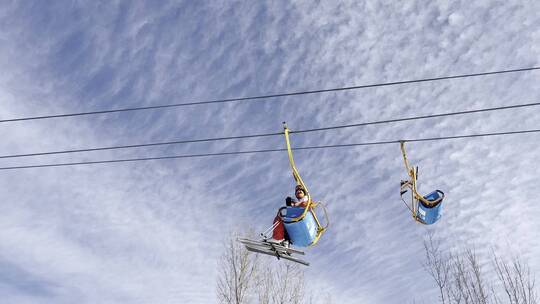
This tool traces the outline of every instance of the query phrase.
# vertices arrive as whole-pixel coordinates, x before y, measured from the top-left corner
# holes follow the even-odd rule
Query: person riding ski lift
[[[328,216],[324,204],[320,202],[313,202],[309,192],[302,179],[295,165],[289,138],[289,130],[284,122],[284,132],[289,159],[294,179],[296,183],[295,194],[296,200],[290,197],[286,197],[286,206],[280,207],[271,227],[260,233],[261,240],[253,240],[245,238],[239,238],[238,241],[244,244],[248,251],[274,256],[278,259],[283,259],[309,266],[309,262],[299,258],[295,255],[304,255],[304,252],[296,248],[291,248],[291,244],[297,247],[310,247],[316,244],[329,225]],[[323,226],[317,217],[315,209],[319,206],[324,210],[325,225]],[[269,236],[270,232],[272,232],[272,237]]]
[[[273,222],[274,229],[272,238],[267,241],[277,243],[289,248],[290,243],[290,239],[284,226],[281,211],[282,209],[280,209]],[[295,193],[296,201],[290,197],[286,197],[286,207],[300,207],[304,208],[307,207],[308,201],[308,197],[305,190],[300,184],[295,187]]]

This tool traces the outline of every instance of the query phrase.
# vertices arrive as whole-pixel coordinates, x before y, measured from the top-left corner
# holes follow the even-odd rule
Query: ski
[[[304,255],[306,254],[302,251],[292,248],[287,247],[277,244],[269,242],[263,240],[259,241],[256,241],[248,239],[239,238],[238,241],[239,241],[245,245],[249,245],[260,246],[267,248],[273,248],[280,251],[290,253]]]
[[[279,259],[283,259],[295,262],[309,267],[310,263],[301,259],[297,258],[291,256],[286,253],[281,253],[277,251],[275,251],[271,249],[259,248],[253,247],[249,245],[246,245],[246,249],[249,251],[273,256],[277,257]]]

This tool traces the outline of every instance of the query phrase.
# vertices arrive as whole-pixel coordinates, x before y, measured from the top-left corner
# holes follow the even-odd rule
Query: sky
[[[527,67],[540,66],[540,1],[445,1],[159,1],[2,1],[0,10],[0,119],[145,106],[329,88]],[[223,242],[233,231],[264,230],[294,187],[286,152],[249,155],[0,171],[0,296],[4,303],[216,303],[215,284]],[[539,134],[520,135],[407,144],[409,161],[420,166],[420,192],[442,189],[446,194],[443,219],[428,228],[414,223],[399,199],[399,181],[406,177],[398,144],[295,152],[297,165],[314,198],[327,204],[332,225],[317,246],[307,250],[306,282],[310,288],[331,295],[335,303],[403,303],[403,299],[436,303],[437,289],[421,266],[425,234],[431,229],[447,249],[474,247],[482,258],[492,248],[504,254],[524,256],[535,273],[540,274],[540,205],[537,198],[540,146]],[[540,71],[232,103],[53,119],[0,123],[0,155],[225,136],[280,132],[284,120],[295,130],[533,102],[538,102]],[[539,108],[520,109],[293,135],[293,146],[336,144],[533,129],[540,127]],[[8,159],[0,159],[0,166],[158,156],[285,147],[282,136],[255,139]],[[270,256],[264,262],[276,263]]]

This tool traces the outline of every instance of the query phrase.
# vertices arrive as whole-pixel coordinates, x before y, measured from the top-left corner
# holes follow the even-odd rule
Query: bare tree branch
[[[424,247],[426,256],[426,260],[422,264],[423,268],[429,273],[436,283],[439,289],[440,297],[443,304],[446,304],[446,299],[445,290],[447,286],[450,274],[450,265],[447,258],[441,251],[440,246],[440,242],[435,240],[433,232],[429,230],[428,235],[428,239],[424,241]]]
[[[304,271],[298,264],[282,260],[278,261],[275,258],[265,257],[264,261],[269,263],[263,264],[261,257],[257,254],[251,253],[246,250],[243,245],[236,241],[238,235],[233,235],[224,242],[224,251],[221,257],[218,266],[219,268],[216,286],[217,297],[220,304],[246,304],[250,303],[271,304],[300,304],[304,303],[305,294]]]
[[[535,287],[535,277],[531,274],[529,266],[522,261],[519,257],[515,257],[510,261],[502,259],[493,252],[492,254],[493,260],[493,265],[498,278],[503,287],[505,293],[508,299],[508,303],[513,304],[538,304],[538,299]]]
[[[538,295],[535,285],[535,279],[528,265],[517,256],[508,261],[501,258],[492,251],[492,264],[501,288],[497,290],[495,285],[485,277],[483,268],[474,250],[469,248],[459,253],[444,253],[441,249],[440,242],[435,240],[433,234],[429,233],[427,239],[423,241],[426,257],[423,267],[438,286],[440,301],[444,304],[538,304]],[[506,301],[501,300],[500,294],[505,295]]]
[[[247,295],[253,283],[253,279],[259,267],[258,255],[249,255],[243,246],[236,241],[236,234],[225,241],[225,250],[220,259],[219,264],[219,273],[217,283],[217,295],[219,303],[228,304],[243,304],[248,303]]]

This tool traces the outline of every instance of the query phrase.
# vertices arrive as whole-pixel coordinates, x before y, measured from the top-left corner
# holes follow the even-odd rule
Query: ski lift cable
[[[103,160],[93,161],[87,161],[63,163],[28,165],[4,167],[0,167],[0,171],[37,168],[58,167],[84,165],[104,164],[141,161],[160,160],[173,159],[194,158],[209,157],[252,154],[288,151],[284,148],[274,149],[239,151],[211,153],[195,154],[179,155],[152,157],[124,159]],[[358,143],[338,144],[317,146],[297,147],[291,149],[296,151],[335,148],[366,146],[391,144],[395,144],[403,142],[415,142],[434,141],[460,139],[485,137],[509,135],[540,133],[540,129],[534,129],[530,130],[526,130],[486,133],[446,136],[423,138],[382,141]]]
[[[246,135],[222,137],[209,138],[185,140],[180,140],[160,142],[133,144],[113,146],[76,149],[41,152],[6,155],[0,155],[0,159],[38,156],[87,152],[134,148],[170,145],[175,145],[191,143],[211,142],[216,141],[244,139],[277,136],[283,135],[282,132],[269,133]],[[540,106],[540,102],[533,102],[535,103],[520,104],[472,110],[426,115],[384,120],[353,124],[349,124],[327,127],[290,131],[290,134],[333,130],[338,129],[367,126],[372,125],[418,120],[468,114],[505,110],[529,107]]]
[[[0,119],[0,123],[20,122],[24,121],[83,116],[116,113],[134,111],[152,110],[201,105],[229,103],[233,102],[250,101],[302,95],[315,94],[362,89],[380,87],[400,85],[447,80],[485,76],[532,71],[536,70],[540,70],[540,67],[526,67],[522,68],[485,72],[426,78],[369,84],[363,85],[350,86],[322,89],[280,93],[272,94],[230,98],[199,101],[190,101],[182,103],[165,104],[150,106],[115,109],[59,114],[14,118]]]

